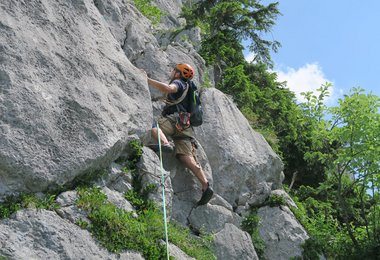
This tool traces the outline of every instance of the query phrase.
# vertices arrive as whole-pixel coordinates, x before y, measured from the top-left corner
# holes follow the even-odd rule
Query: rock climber
[[[188,120],[183,118],[179,118],[179,111],[189,111],[187,107],[189,105],[188,98],[185,98],[190,84],[194,84],[191,80],[194,76],[194,69],[188,64],[183,63],[181,64],[177,64],[171,72],[169,84],[164,83],[147,77],[148,84],[162,92],[167,94],[166,104],[158,121],[160,131],[158,132],[157,123],[154,123],[151,131],[153,139],[158,140],[158,134],[160,134],[161,145],[162,151],[171,152],[174,150],[168,139],[169,136],[174,142],[176,158],[187,168],[194,174],[199,181],[202,187],[202,196],[196,205],[206,205],[213,195],[213,190],[212,190],[201,166],[196,159],[196,141],[194,137],[194,132]],[[176,104],[179,100],[180,102]]]

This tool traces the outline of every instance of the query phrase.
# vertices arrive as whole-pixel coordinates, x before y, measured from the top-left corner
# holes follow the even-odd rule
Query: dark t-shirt
[[[187,83],[181,80],[175,80],[170,84],[175,84],[177,87],[177,92],[173,93],[170,93],[168,96],[169,100],[175,100],[180,98],[187,87]]]
[[[188,99],[186,96],[183,101],[182,101],[177,105],[166,105],[163,111],[164,114],[171,114],[175,112],[183,111],[184,112],[188,112]],[[188,86],[188,85],[185,81],[176,79],[178,80],[174,80],[171,84],[175,84],[177,87],[177,92],[168,94],[168,99],[171,100],[176,100],[180,98]]]

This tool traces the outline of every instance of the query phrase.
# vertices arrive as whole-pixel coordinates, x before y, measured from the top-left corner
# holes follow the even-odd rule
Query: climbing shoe
[[[173,146],[169,144],[165,144],[161,145],[162,152],[167,153],[172,153],[174,150]],[[159,152],[159,145],[157,144],[149,144],[148,147],[154,151],[157,152]]]
[[[212,197],[214,192],[210,186],[209,187],[209,183],[208,186],[206,190],[204,191],[203,191],[201,199],[197,202],[197,206],[204,205],[208,203]]]

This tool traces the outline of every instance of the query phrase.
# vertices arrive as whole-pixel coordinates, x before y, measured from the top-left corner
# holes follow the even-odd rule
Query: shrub
[[[265,204],[271,206],[269,207],[274,207],[284,205],[286,205],[286,201],[284,197],[280,195],[275,194],[271,194],[267,200]]]
[[[78,188],[79,199],[77,201],[77,206],[87,211],[91,223],[88,228],[96,237],[102,245],[112,252],[120,252],[127,249],[141,252],[146,259],[161,259],[166,257],[165,247],[162,242],[164,239],[164,226],[162,213],[152,201],[146,200],[139,196],[136,191],[130,191],[124,196],[137,208],[137,212],[127,212],[118,208],[107,200],[106,195],[102,193],[100,188]],[[188,254],[199,259],[214,259],[208,238],[196,238],[191,235],[189,230],[178,226],[170,222],[168,226],[169,234],[169,240],[181,248]]]
[[[59,207],[55,200],[57,195],[52,195],[48,194],[40,198],[33,194],[23,193],[18,196],[7,196],[4,200],[0,205],[0,219],[7,218],[15,212],[21,209],[25,208],[29,208],[44,209],[51,210],[55,209]]]
[[[259,228],[260,219],[256,211],[252,211],[250,215],[245,218],[242,222],[241,226],[244,231],[248,232],[251,236],[254,247],[259,259],[262,259],[264,256],[265,245],[264,240],[260,237],[258,226]]]
[[[135,5],[138,10],[154,24],[160,23],[159,22],[162,15],[162,12],[158,7],[151,5],[151,0],[134,0]]]

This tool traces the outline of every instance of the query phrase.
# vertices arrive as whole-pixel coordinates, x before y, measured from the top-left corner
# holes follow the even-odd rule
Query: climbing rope
[[[167,260],[169,260],[169,245],[168,241],[167,222],[166,210],[165,193],[165,177],[163,168],[162,151],[161,147],[160,130],[158,122],[157,125],[157,129],[158,141],[159,149],[160,165],[161,177],[162,197],[163,210],[164,226],[164,232],[166,244],[166,246]]]

